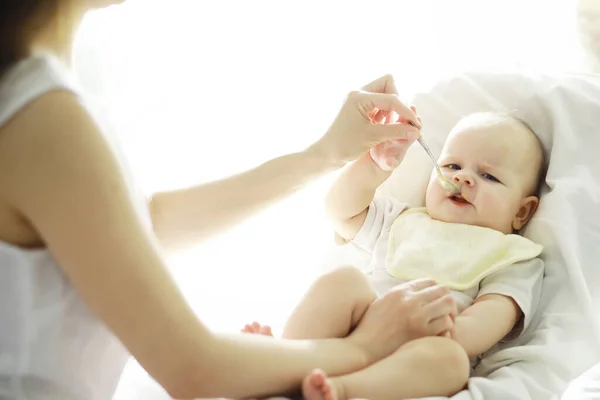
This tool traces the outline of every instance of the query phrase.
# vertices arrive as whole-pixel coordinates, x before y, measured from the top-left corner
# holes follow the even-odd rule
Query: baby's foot
[[[316,369],[303,380],[302,389],[304,398],[308,400],[340,400],[338,389],[327,376],[324,371]]]
[[[266,336],[273,336],[273,334],[270,326],[266,325],[262,326],[258,323],[256,322],[251,323],[253,324],[246,324],[242,330],[240,331],[243,333],[258,334]]]

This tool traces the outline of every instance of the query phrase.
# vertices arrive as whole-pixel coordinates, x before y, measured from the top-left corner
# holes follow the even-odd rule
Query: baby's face
[[[539,152],[538,146],[531,140],[533,133],[514,121],[498,123],[457,126],[450,134],[440,156],[439,163],[443,174],[461,187],[464,196],[452,196],[439,185],[434,172],[429,183],[426,196],[426,205],[429,213],[435,219],[447,222],[461,223],[491,228],[508,234],[521,228],[531,216],[537,207],[537,198],[531,195],[535,187],[540,163],[535,152]]]

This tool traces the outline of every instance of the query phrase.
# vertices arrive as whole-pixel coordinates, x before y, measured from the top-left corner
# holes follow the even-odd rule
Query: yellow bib
[[[430,278],[453,290],[465,290],[476,286],[487,276],[509,265],[537,257],[542,251],[543,247],[519,235],[507,234],[488,228],[463,224],[442,222],[432,219],[425,208],[407,209],[393,222],[390,232],[386,264],[387,272],[400,280],[409,280],[421,278]]]

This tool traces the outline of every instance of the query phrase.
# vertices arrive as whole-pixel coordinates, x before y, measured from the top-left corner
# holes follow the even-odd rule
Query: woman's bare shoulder
[[[42,153],[60,158],[60,151],[74,150],[74,143],[69,141],[67,135],[75,127],[80,126],[82,133],[86,130],[82,121],[86,119],[87,111],[81,103],[77,95],[66,90],[54,90],[46,93],[29,102],[0,127],[0,240],[21,247],[31,248],[44,246],[42,239],[27,217],[22,214],[20,207],[14,196],[17,186],[24,187],[20,182],[31,181],[30,173],[34,172],[43,161]]]

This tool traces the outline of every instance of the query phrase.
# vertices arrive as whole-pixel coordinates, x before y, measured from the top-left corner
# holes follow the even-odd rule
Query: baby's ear
[[[539,198],[536,196],[528,196],[521,200],[520,208],[518,212],[514,218],[512,222],[512,228],[517,231],[523,228],[534,214],[538,206],[539,202]]]

